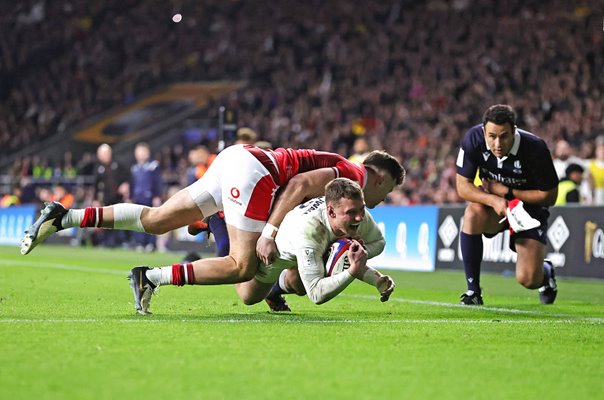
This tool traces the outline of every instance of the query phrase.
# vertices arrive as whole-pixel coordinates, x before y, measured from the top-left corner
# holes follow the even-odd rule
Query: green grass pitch
[[[600,399],[604,390],[604,281],[559,279],[559,296],[555,305],[540,306],[537,292],[521,288],[512,277],[484,274],[485,306],[474,308],[455,305],[465,286],[462,272],[413,273],[394,272],[397,287],[389,303],[379,303],[375,289],[356,281],[342,295],[319,307],[304,297],[288,296],[293,313],[270,314],[265,304],[245,306],[238,299],[232,286],[163,287],[152,301],[153,316],[135,316],[126,274],[135,265],[167,265],[179,261],[180,254],[144,254],[120,250],[41,246],[28,256],[21,256],[17,247],[0,247],[0,399],[330,399]]]

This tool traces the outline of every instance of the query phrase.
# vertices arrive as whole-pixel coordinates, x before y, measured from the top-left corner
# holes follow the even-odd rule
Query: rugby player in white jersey
[[[337,178],[325,186],[325,197],[314,198],[287,213],[275,238],[278,255],[274,262],[270,264],[261,263],[254,279],[236,285],[238,294],[244,303],[250,305],[263,301],[283,271],[290,268],[297,268],[308,297],[316,304],[322,304],[339,294],[354,280],[358,279],[378,288],[382,301],[387,301],[395,286],[391,277],[384,275],[367,265],[367,260],[381,253],[385,245],[385,239],[369,212],[366,211],[363,192],[358,184],[346,178]],[[324,259],[331,243],[340,238],[351,238],[353,242],[349,251],[350,267],[337,274],[326,276]]]

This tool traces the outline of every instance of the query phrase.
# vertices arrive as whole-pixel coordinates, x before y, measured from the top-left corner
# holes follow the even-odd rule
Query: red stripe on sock
[[[81,229],[82,228],[89,227],[94,227],[96,222],[96,214],[95,207],[87,207],[84,212],[84,216],[80,224]]]
[[[172,285],[183,286],[185,282],[184,281],[184,269],[182,264],[173,264],[172,267]]]
[[[188,263],[187,265],[186,263],[188,283],[190,285],[194,285],[195,283],[195,277],[194,273],[193,264],[192,263]]]

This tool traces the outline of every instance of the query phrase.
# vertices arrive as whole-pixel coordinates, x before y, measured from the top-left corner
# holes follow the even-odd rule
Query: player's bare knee
[[[517,282],[521,285],[527,288],[529,288],[526,286],[530,283],[529,282],[525,276],[518,276],[517,274],[516,278]]]
[[[517,273],[516,275],[516,279],[519,284],[528,289],[535,289],[539,287],[541,282],[535,274],[525,273]]]
[[[479,233],[483,231],[488,220],[489,216],[486,208],[484,205],[477,203],[469,203],[464,212],[464,232]]]
[[[239,296],[242,301],[245,305],[252,305],[256,304],[262,300],[263,299],[257,299],[253,294],[247,293],[240,293]]]
[[[254,282],[241,282],[243,283],[238,283],[234,285],[237,293],[241,301],[246,305],[252,305],[257,303],[262,300],[262,298],[258,299],[259,295],[256,293],[258,292],[255,288]]]
[[[244,304],[250,306],[248,305],[253,305],[258,303],[264,299],[259,299],[252,297],[248,297],[250,298],[242,299]]]
[[[252,263],[244,261],[237,261],[237,271],[240,282],[244,282],[253,279],[257,271],[257,264]]]
[[[161,207],[149,207],[142,211],[144,212],[141,215],[141,221],[146,231],[144,232],[159,235],[164,234],[172,230],[168,223],[169,222],[166,218],[166,216]]]
[[[488,217],[486,207],[482,204],[478,203],[470,202],[467,206],[464,212],[464,220],[477,221],[481,221]]]

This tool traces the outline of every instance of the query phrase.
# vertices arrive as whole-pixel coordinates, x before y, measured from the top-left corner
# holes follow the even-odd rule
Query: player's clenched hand
[[[351,262],[366,262],[367,258],[367,251],[366,251],[361,243],[355,239],[353,239],[352,242],[349,252],[349,258]]]
[[[366,265],[368,254],[364,247],[357,241],[353,239],[352,242],[353,242],[348,252],[348,256],[350,263],[349,273],[356,278],[362,280],[363,276],[367,269]]]
[[[389,301],[388,300],[393,291],[395,287],[395,283],[391,277],[387,275],[383,275],[378,279],[376,287],[380,293],[380,301],[383,302]]]
[[[272,239],[261,236],[257,242],[256,249],[256,253],[259,259],[264,263],[268,265],[272,263],[275,259],[277,252],[275,241]]]
[[[495,202],[492,207],[493,207],[494,211],[500,216],[506,216],[507,206],[507,202],[505,199],[501,198],[496,198]]]
[[[367,249],[366,245],[365,244],[363,239],[358,236],[356,237],[351,238],[355,240],[358,242],[363,246],[363,248]]]

